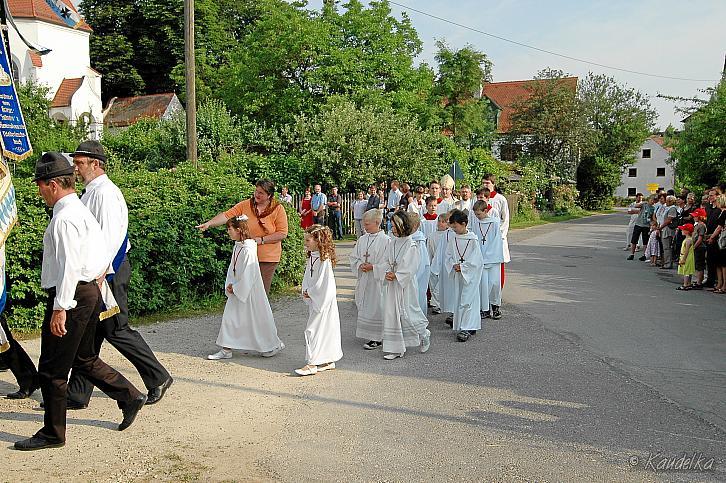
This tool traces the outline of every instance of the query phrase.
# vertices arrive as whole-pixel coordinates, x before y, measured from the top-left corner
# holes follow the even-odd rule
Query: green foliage
[[[708,102],[696,110],[692,114],[684,124],[684,129],[676,139],[674,156],[677,160],[676,173],[680,182],[693,188],[710,187],[726,180],[726,81],[722,80],[715,89],[710,90],[711,96]]]
[[[552,187],[552,208],[555,214],[564,214],[574,212],[577,208],[577,202],[579,194],[578,190],[574,186],[567,184],[560,184]]]
[[[620,167],[604,157],[598,156],[585,158],[578,168],[577,176],[580,193],[580,204],[584,209],[593,210],[608,209],[612,207],[612,196],[615,190],[620,183],[621,179],[621,171]]]
[[[183,117],[179,116],[175,119],[162,121],[150,119],[143,119],[126,129],[114,134],[109,132],[104,135],[103,142],[108,154],[110,167],[129,170],[138,169],[156,170],[175,166],[186,158],[185,123]]]
[[[222,292],[232,244],[223,229],[211,230],[202,235],[194,226],[249,196],[253,190],[252,185],[237,178],[230,170],[231,164],[205,164],[198,170],[188,163],[182,163],[173,170],[162,169],[152,172],[141,170],[112,172],[111,177],[123,191],[129,207],[129,235],[131,242],[130,261],[133,269],[129,290],[130,313],[135,316],[168,310],[181,306],[188,306]],[[13,282],[11,297],[13,305],[9,319],[14,328],[27,331],[37,329],[42,321],[45,293],[40,287],[40,261],[42,257],[42,236],[49,220],[34,184],[27,178],[15,178],[20,225],[12,231],[7,243],[8,270]],[[290,228],[289,238],[283,242],[283,255],[272,286],[278,288],[299,284],[304,265],[303,238],[299,217],[291,206],[286,206]]]

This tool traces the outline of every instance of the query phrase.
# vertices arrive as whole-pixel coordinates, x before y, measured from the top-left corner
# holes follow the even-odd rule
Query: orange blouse
[[[245,215],[249,218],[248,225],[250,233],[253,238],[264,237],[276,233],[281,233],[288,234],[288,220],[284,207],[280,204],[276,207],[270,215],[260,220],[252,205],[251,200],[247,199],[242,201],[223,213],[227,219],[237,216]],[[279,262],[281,257],[282,249],[281,242],[268,242],[266,240],[264,245],[258,245],[258,258],[260,262]]]

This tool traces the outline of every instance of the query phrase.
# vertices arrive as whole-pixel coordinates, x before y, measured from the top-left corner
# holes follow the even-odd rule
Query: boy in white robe
[[[481,251],[478,246],[478,240],[476,235],[468,230],[468,215],[461,210],[454,210],[450,213],[448,221],[453,234],[449,239],[446,251],[446,264],[448,277],[446,283],[451,287],[451,299],[454,305],[453,314],[453,328],[457,333],[457,340],[465,342],[481,328],[479,288],[482,274],[483,262]]]
[[[421,310],[418,298],[417,273],[419,265],[420,252],[411,238],[413,230],[408,213],[401,211],[396,211],[391,218],[393,237],[388,245],[384,262],[374,265],[374,276],[384,282],[383,301],[383,316],[384,320],[383,343],[384,359],[391,360],[402,357],[406,351],[406,347],[419,346],[422,353],[428,351],[430,344],[430,335],[427,318]]]
[[[419,251],[419,258],[420,258],[418,270],[416,276],[418,287],[419,297],[419,304],[422,312],[426,315],[428,307],[427,294],[428,282],[430,278],[430,261],[427,246],[427,241],[423,233],[420,229],[420,219],[417,213],[408,213],[415,231],[411,237]]]
[[[306,365],[294,371],[298,375],[307,376],[336,368],[335,363],[343,357],[339,314],[336,295],[336,285],[332,268],[336,262],[335,247],[331,229],[320,225],[313,225],[306,230],[305,239],[305,247],[309,254],[306,264],[302,287],[303,298],[309,309],[309,318],[304,335],[306,344]]]
[[[439,280],[439,269],[436,263],[436,255],[438,250],[438,246],[442,244],[442,240],[444,239],[448,229],[448,225],[446,215],[438,215],[436,222],[437,224],[437,230],[430,235],[427,240],[427,246],[430,263],[430,268],[429,289],[431,296],[430,302],[432,307],[432,314],[437,315],[441,313],[440,297],[438,284]]]
[[[437,224],[438,216],[436,213],[436,209],[437,205],[436,198],[430,197],[426,199],[426,212],[422,215],[421,226],[421,230],[424,234],[427,239],[437,230]]]
[[[473,208],[475,217],[472,221],[471,229],[478,238],[484,264],[480,287],[480,294],[482,318],[491,317],[495,319],[501,319],[501,264],[504,260],[503,243],[500,233],[500,220],[498,215],[487,201],[478,201]]]
[[[230,218],[227,222],[227,231],[230,237],[235,243],[225,283],[225,292],[227,300],[222,317],[222,322],[216,344],[222,347],[220,351],[207,357],[211,360],[228,359],[232,357],[232,349],[258,352],[264,357],[272,357],[285,348],[278,336],[271,308],[263,286],[257,255],[257,245],[254,239],[250,238],[246,214],[238,217]]]
[[[373,265],[383,262],[387,246],[390,239],[381,229],[383,214],[381,209],[372,209],[365,212],[362,217],[362,222],[365,234],[359,238],[350,255],[350,268],[357,280],[355,292],[355,303],[357,307],[357,314],[356,337],[368,340],[362,347],[367,350],[373,350],[382,346],[383,332],[383,323],[382,304],[383,282],[375,278],[373,272]]]

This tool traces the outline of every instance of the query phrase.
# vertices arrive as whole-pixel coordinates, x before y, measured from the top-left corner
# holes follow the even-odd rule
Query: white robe
[[[392,238],[388,245],[384,262],[374,265],[374,276],[383,282],[383,315],[384,319],[383,342],[383,351],[393,353],[405,353],[407,347],[420,345],[422,338],[428,334],[428,320],[420,308],[418,297],[417,275],[419,264],[420,252],[414,241],[410,237]],[[396,279],[392,281],[385,281],[385,274],[391,271],[395,273]]]
[[[456,202],[456,198],[451,198],[447,199],[443,199],[440,203],[437,204],[436,212],[438,215],[447,213],[453,209],[457,207],[455,206]]]
[[[439,280],[438,273],[434,273],[433,267],[437,248],[446,232],[445,230],[441,231],[435,231],[428,236],[427,241],[427,249],[430,262],[430,275],[428,283],[430,294],[431,292],[431,303],[432,307],[438,310],[441,310],[439,297],[438,280]]]
[[[281,346],[270,305],[264,289],[257,254],[257,244],[251,239],[235,243],[225,283],[225,292],[227,300],[222,317],[222,322],[216,344],[225,348],[263,352],[271,351]],[[226,287],[232,283],[233,294],[227,293]]]
[[[500,232],[500,220],[497,214],[491,214],[481,220],[474,218],[474,220],[470,225],[474,234],[477,236],[478,242],[481,249],[484,267],[480,284],[480,302],[481,310],[486,311],[490,310],[490,305],[501,305],[501,264],[504,260],[503,245],[503,241],[501,237],[496,235]]]
[[[453,234],[449,238],[446,250],[446,265],[448,277],[447,282],[451,289],[450,298],[453,303],[453,327],[454,331],[467,330],[479,330],[481,326],[480,305],[480,297],[479,288],[482,275],[483,263],[481,251],[478,246],[478,239],[474,233],[468,231],[462,235]],[[454,270],[454,264],[459,264],[461,269],[460,273]]]
[[[454,233],[450,228],[440,233],[441,238],[436,247],[436,252],[431,264],[431,273],[437,277],[436,288],[436,292],[440,310],[443,312],[453,313],[454,309],[454,301],[451,295],[452,288],[448,282],[448,270],[446,264],[446,256],[447,246]]]
[[[490,198],[489,204],[498,211],[501,221],[500,230],[502,234],[504,257],[504,263],[509,263],[511,260],[507,238],[508,234],[510,219],[509,207],[505,197],[499,193],[496,193],[494,197]]]
[[[350,255],[350,268],[357,280],[355,292],[355,301],[357,308],[357,314],[356,337],[372,341],[382,341],[383,329],[382,297],[383,291],[383,283],[374,277],[373,271],[365,272],[360,271],[360,266],[366,262],[366,253],[368,253],[367,262],[373,265],[384,262],[387,245],[390,239],[382,230],[374,234],[365,234],[359,238]]]
[[[422,217],[421,224],[421,230],[426,238],[429,239],[432,234],[437,231],[437,226],[438,220],[436,219],[432,220],[428,220]]]
[[[421,231],[416,231],[411,237],[419,251],[419,265],[416,277],[417,281],[419,295],[418,297],[421,310],[426,315],[428,306],[427,293],[428,284],[430,277],[430,260],[428,255],[427,242],[425,237]]]
[[[302,285],[302,293],[309,296],[303,298],[309,309],[309,318],[304,335],[306,343],[306,364],[321,365],[340,360],[343,356],[341,341],[340,321],[336,295],[336,287],[331,260],[320,260],[319,252],[312,252],[307,260]]]

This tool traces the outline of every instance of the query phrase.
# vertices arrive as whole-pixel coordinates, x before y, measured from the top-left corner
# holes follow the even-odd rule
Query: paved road
[[[674,271],[651,268],[639,260],[627,261],[622,247],[627,216],[615,214],[517,232],[512,237],[516,246],[507,300],[538,319],[547,327],[583,348],[613,367],[650,386],[663,396],[726,430],[726,296],[702,292],[679,292],[675,290],[681,280]]]

